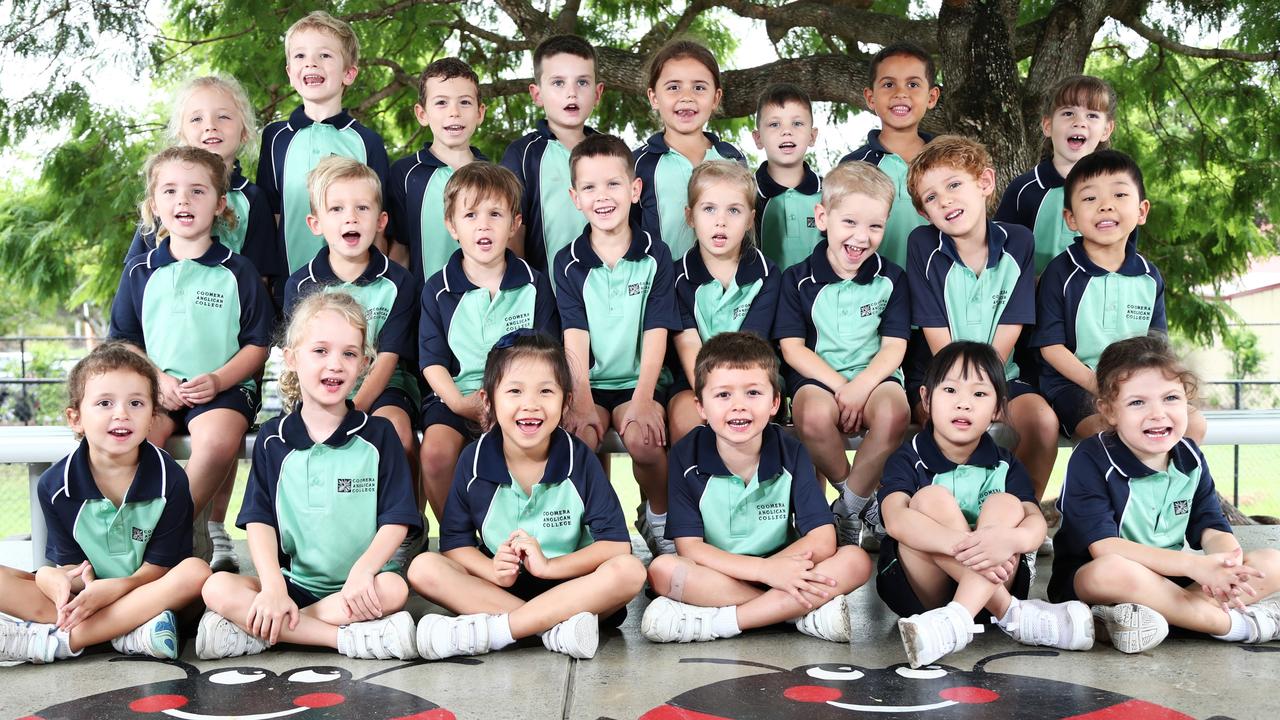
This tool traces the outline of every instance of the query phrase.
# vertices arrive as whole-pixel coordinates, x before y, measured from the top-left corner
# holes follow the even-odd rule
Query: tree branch
[[[791,29],[799,27],[814,28],[839,37],[847,42],[859,42],[883,45],[902,40],[911,40],[931,52],[937,52],[937,26],[934,20],[915,20],[888,14],[810,0],[801,0],[780,5],[768,5],[750,0],[707,0],[706,7],[723,7],[742,17],[765,21],[767,31],[771,40],[778,41]]]
[[[1131,16],[1114,16],[1116,20],[1150,42],[1164,49],[1177,54],[1196,58],[1232,60],[1243,62],[1267,62],[1280,61],[1280,49],[1270,52],[1253,53],[1224,48],[1200,48],[1179,42],[1146,24],[1137,15]]]
[[[551,19],[544,13],[538,10],[527,0],[495,0],[496,4],[510,17],[526,40],[537,43],[546,36],[547,30],[552,24]]]
[[[344,15],[340,18],[348,23],[390,17],[408,8],[421,5],[439,5],[456,4],[462,0],[402,0],[385,6],[380,9]]]

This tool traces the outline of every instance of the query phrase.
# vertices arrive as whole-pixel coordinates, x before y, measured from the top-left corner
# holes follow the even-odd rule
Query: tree
[[[1092,64],[1121,90],[1123,127],[1116,142],[1142,159],[1160,209],[1143,235],[1144,246],[1170,278],[1170,317],[1185,333],[1202,340],[1223,327],[1221,310],[1198,300],[1190,288],[1219,280],[1245,264],[1247,256],[1274,250],[1275,238],[1259,232],[1257,218],[1274,216],[1278,170],[1276,86],[1280,5],[1226,0],[1179,0],[1158,6],[1150,0],[945,0],[936,14],[910,10],[907,0],[689,0],[681,6],[650,0],[534,4],[531,0],[352,0],[325,6],[354,25],[363,43],[362,73],[348,100],[356,117],[383,131],[394,154],[415,148],[425,139],[411,117],[417,71],[433,58],[454,51],[485,77],[490,112],[480,145],[492,157],[530,125],[535,114],[527,98],[527,54],[544,36],[573,30],[600,47],[599,74],[608,89],[594,121],[606,131],[633,125],[641,136],[658,129],[644,99],[644,63],[661,44],[674,36],[693,35],[724,56],[744,43],[764,44],[765,38],[734,38],[723,23],[731,15],[756,21],[782,60],[726,71],[721,132],[742,126],[763,86],[782,79],[797,82],[816,99],[841,103],[844,112],[861,107],[869,47],[911,39],[936,55],[944,87],[943,100],[925,120],[926,129],[975,135],[991,147],[1002,184],[1038,160],[1040,98],[1055,82]],[[0,100],[0,147],[16,145],[34,128],[73,126],[72,138],[45,165],[36,197],[78,197],[76,209],[48,207],[39,221],[56,224],[76,258],[101,260],[122,256],[130,212],[123,198],[88,198],[76,170],[92,170],[65,157],[64,150],[116,153],[123,161],[99,173],[116,173],[111,188],[138,192],[134,161],[163,112],[137,123],[107,116],[90,104],[78,71],[83,59],[103,53],[103,38],[114,38],[112,62],[126,62],[163,85],[195,70],[211,68],[234,74],[247,85],[264,121],[286,112],[295,100],[283,74],[280,37],[305,9],[281,2],[167,0],[163,22],[153,27],[140,0],[68,0],[53,6],[38,0],[5,0],[12,10],[0,33],[11,56],[51,62],[52,86],[21,98]],[[1182,28],[1220,25],[1230,20],[1240,27],[1227,48],[1201,48],[1182,43]],[[74,298],[108,298],[116,268],[107,262]],[[1113,33],[1122,26],[1148,43],[1134,58]],[[66,275],[33,277],[37,286],[66,297]],[[0,263],[7,267],[15,252],[0,249]]]

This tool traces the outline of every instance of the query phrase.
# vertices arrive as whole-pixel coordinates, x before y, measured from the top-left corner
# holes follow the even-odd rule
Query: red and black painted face
[[[352,678],[349,672],[341,668],[320,666],[295,669],[280,675],[268,670],[250,667],[220,668],[182,679],[157,682],[94,695],[53,706],[22,720],[140,720],[146,718],[157,720],[194,720],[248,718],[267,720],[278,718],[295,720],[455,720],[454,714],[426,700],[406,692]]]

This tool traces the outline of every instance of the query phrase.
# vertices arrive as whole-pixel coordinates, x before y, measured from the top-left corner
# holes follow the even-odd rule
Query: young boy
[[[311,231],[323,237],[327,246],[288,279],[284,293],[286,315],[299,300],[316,291],[340,291],[350,294],[366,309],[368,342],[378,352],[366,376],[356,386],[352,399],[357,410],[388,419],[396,430],[411,466],[415,465],[417,440],[413,425],[422,401],[416,378],[405,366],[417,354],[412,336],[420,290],[408,271],[391,261],[372,244],[387,222],[387,213],[381,209],[383,193],[377,174],[370,167],[349,158],[330,156],[322,159],[307,177],[312,209],[306,220]]]
[[[286,72],[291,85],[304,101],[286,120],[272,122],[264,129],[256,183],[266,194],[276,218],[288,272],[293,273],[314,257],[324,245],[323,240],[311,232],[306,221],[310,205],[306,176],[320,158],[332,154],[353,158],[369,165],[386,185],[388,161],[382,137],[362,125],[343,110],[342,100],[345,89],[355,81],[358,71],[359,42],[348,24],[322,11],[314,11],[293,24],[285,34]]]
[[[669,476],[670,508],[666,536],[676,542],[678,555],[656,557],[648,568],[651,585],[660,596],[648,606],[642,620],[642,633],[653,642],[689,642],[731,637],[744,630],[792,620],[802,633],[834,642],[849,642],[851,629],[845,595],[865,583],[871,572],[870,558],[860,547],[837,547],[832,520],[803,445],[769,422],[781,405],[777,358],[768,342],[751,333],[725,332],[710,338],[698,353],[695,369],[695,391],[699,413],[708,423],[693,430],[673,448]]]
[[[1070,229],[1080,234],[1066,250],[1049,262],[1040,280],[1037,305],[1037,326],[1030,345],[1039,349],[1043,361],[1039,388],[1056,412],[1063,435],[1081,440],[1109,428],[1093,403],[1097,390],[1094,372],[1103,349],[1115,341],[1154,332],[1167,333],[1164,299],[1164,281],[1157,268],[1139,253],[1130,238],[1138,226],[1144,224],[1150,208],[1139,166],[1128,156],[1115,150],[1100,150],[1079,160],[1069,174],[1064,191],[1064,218]],[[1204,420],[1197,412],[1189,417],[1188,435],[1198,442],[1203,438]]]
[[[159,405],[159,383],[155,366],[120,342],[109,342],[98,347],[74,366],[68,379],[67,423],[82,440],[74,451],[40,476],[37,490],[48,532],[47,555],[53,566],[39,568],[35,575],[0,565],[0,660],[42,663],[78,656],[85,647],[110,640],[117,652],[173,659],[179,654],[174,612],[196,599],[211,571],[202,560],[192,557],[192,504],[184,471],[163,451],[145,440]]]
[[[457,58],[447,57],[432,62],[422,72],[418,80],[419,100],[413,109],[420,126],[431,128],[432,141],[413,155],[400,159],[392,165],[386,194],[392,219],[389,234],[395,242],[390,249],[390,258],[410,269],[420,285],[442,268],[457,248],[444,226],[443,194],[446,183],[458,168],[473,161],[488,159],[468,143],[484,117],[485,105],[480,101],[479,78],[471,67]]]
[[[877,165],[894,183],[895,199],[884,233],[880,253],[901,268],[906,266],[908,234],[924,222],[911,205],[907,182],[908,165],[933,137],[918,128],[927,110],[935,106],[940,95],[934,61],[925,50],[909,41],[887,45],[870,60],[868,77],[873,85],[864,89],[864,98],[868,108],[881,119],[881,129],[869,131],[867,144],[842,158],[841,162],[862,161]]]
[[[846,163],[833,168],[823,183],[822,203],[815,207],[815,225],[828,236],[826,243],[815,246],[808,258],[784,272],[780,301],[773,332],[786,363],[794,426],[819,471],[840,493],[831,510],[840,517],[837,528],[840,545],[859,543],[861,515],[871,501],[887,458],[901,442],[910,416],[900,370],[910,331],[909,298],[903,271],[878,254],[895,194],[892,182],[883,172],[866,163]],[[866,436],[850,465],[845,450],[845,436],[865,432]],[[869,525],[878,526],[877,513],[869,512]]]
[[[757,147],[764,150],[767,158],[756,171],[759,199],[756,215],[756,233],[761,248],[766,255],[784,269],[804,260],[822,238],[814,218],[814,208],[821,200],[821,180],[804,160],[807,149],[815,145],[818,130],[814,126],[810,98],[803,90],[789,83],[777,83],[766,88],[759,98],[756,115],[757,127],[752,134]]]
[[[595,130],[585,125],[605,87],[596,77],[596,54],[591,44],[577,35],[556,35],[543,40],[533,51],[534,83],[528,87],[534,104],[545,109],[546,117],[538,121],[533,131],[511,143],[505,151],[501,163],[515,174],[523,187],[520,209],[524,220],[512,245],[535,268],[545,273],[552,268],[556,254],[580,235],[587,220],[574,204],[569,194],[570,186],[569,156],[573,148]]]
[[[573,402],[564,424],[591,448],[598,449],[609,426],[617,430],[632,459],[634,474],[646,499],[647,541],[655,554],[674,552],[674,544],[663,538],[667,507],[664,397],[658,386],[667,345],[667,332],[682,329],[676,311],[671,257],[666,246],[630,223],[631,207],[640,196],[640,181],[635,177],[630,152],[623,141],[613,136],[593,134],[575,147],[570,159],[572,194],[576,207],[587,216],[590,224],[574,242],[560,251],[555,259],[556,300],[564,330],[564,343],[574,377]]]
[[[422,293],[419,327],[419,367],[432,392],[422,406],[423,439],[420,456],[423,493],[437,519],[441,520],[458,459],[465,444],[477,439],[484,416],[483,397],[480,393],[486,359],[495,342],[514,329],[536,328],[555,337],[559,331],[555,300],[548,279],[508,249],[510,239],[520,224],[520,183],[508,169],[486,162],[475,162],[457,169],[444,188],[443,201],[446,228],[459,245],[444,268],[430,277]]]
[[[995,176],[989,155],[980,143],[957,136],[944,136],[930,142],[911,163],[907,179],[912,203],[931,224],[915,229],[909,237],[907,272],[911,296],[911,322],[921,330],[930,357],[954,340],[971,340],[992,345],[1006,364],[1009,397],[1008,410],[999,421],[1011,426],[1019,438],[1015,453],[1031,477],[1037,500],[1042,496],[1056,458],[1057,422],[1048,404],[1027,382],[1020,380],[1020,367],[1011,356],[1024,326],[1035,324],[1033,237],[1027,228],[988,220],[988,202],[994,190]],[[917,399],[921,373],[913,364],[908,390],[910,396]]]

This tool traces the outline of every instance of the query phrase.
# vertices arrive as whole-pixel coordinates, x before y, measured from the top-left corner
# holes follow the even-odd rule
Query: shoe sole
[[[1095,636],[1109,641],[1116,650],[1128,654],[1136,654],[1155,648],[1167,637],[1169,630],[1167,621],[1155,611],[1146,606],[1134,603],[1122,603],[1108,609],[1100,607],[1092,611]]]
[[[598,619],[591,613],[583,612],[569,619],[573,622],[572,628],[573,646],[566,649],[566,654],[577,659],[592,659],[597,650],[599,640]]]
[[[920,662],[917,652],[916,646],[918,635],[918,627],[916,623],[907,618],[902,618],[898,620],[898,626],[905,653],[907,656],[908,662],[913,669],[921,667],[924,663]]]
[[[155,623],[150,634],[151,657],[167,659],[176,659],[178,654],[178,637],[176,625],[176,618],[172,612],[166,610]]]
[[[239,565],[237,559],[227,558],[215,558],[210,564],[210,568],[212,572],[222,572],[239,573]]]
[[[386,619],[396,632],[396,637],[400,651],[390,653],[396,658],[402,660],[418,659],[419,655],[416,644],[416,627],[410,614],[406,611],[399,611]]]

